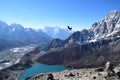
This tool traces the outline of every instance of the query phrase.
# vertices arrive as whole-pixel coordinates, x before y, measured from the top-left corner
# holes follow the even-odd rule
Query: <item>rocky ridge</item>
[[[62,49],[69,46],[69,45],[73,43],[82,44],[93,42],[95,42],[102,39],[108,39],[112,36],[119,32],[120,30],[120,12],[115,10],[110,12],[109,11],[109,15],[108,13],[107,15],[104,19],[99,21],[99,22],[94,23],[91,28],[87,30],[85,29],[81,31],[78,31],[74,33],[65,40],[61,40],[57,41],[55,41],[59,39],[56,39],[50,42],[47,46],[43,48],[43,50],[48,51],[52,51]],[[120,37],[120,36],[116,36],[119,37]],[[52,47],[49,47],[50,46]]]

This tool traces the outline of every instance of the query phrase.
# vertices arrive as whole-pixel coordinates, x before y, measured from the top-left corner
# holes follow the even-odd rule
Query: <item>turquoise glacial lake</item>
[[[17,79],[19,80],[23,80],[28,77],[33,76],[40,73],[54,72],[59,72],[60,71],[68,69],[67,68],[63,66],[55,65],[45,65],[40,63],[36,63],[35,65],[30,68],[26,69],[24,73]]]

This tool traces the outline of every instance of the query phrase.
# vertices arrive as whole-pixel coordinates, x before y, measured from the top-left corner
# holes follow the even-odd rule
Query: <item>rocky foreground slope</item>
[[[114,67],[111,65],[110,64],[108,61],[105,66],[106,67],[94,68],[89,68],[79,69],[67,70],[60,72],[56,72],[50,73],[44,74],[46,73],[39,74],[35,76],[24,79],[27,80],[120,80],[120,66]]]

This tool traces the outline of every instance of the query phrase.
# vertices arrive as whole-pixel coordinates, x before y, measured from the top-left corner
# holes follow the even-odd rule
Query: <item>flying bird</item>
[[[67,26],[69,30],[72,30],[72,27]]]

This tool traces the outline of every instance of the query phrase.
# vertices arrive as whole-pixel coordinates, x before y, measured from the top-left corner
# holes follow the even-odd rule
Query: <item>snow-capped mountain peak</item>
[[[95,23],[93,24],[91,29],[89,30],[92,31],[94,33],[95,37],[98,37],[112,33],[114,31],[119,31],[120,29],[120,12],[116,11],[111,11],[104,19],[97,23]]]
[[[111,10],[105,18],[106,20],[109,19],[113,19],[119,16],[120,15],[119,11],[115,10],[112,11]]]

